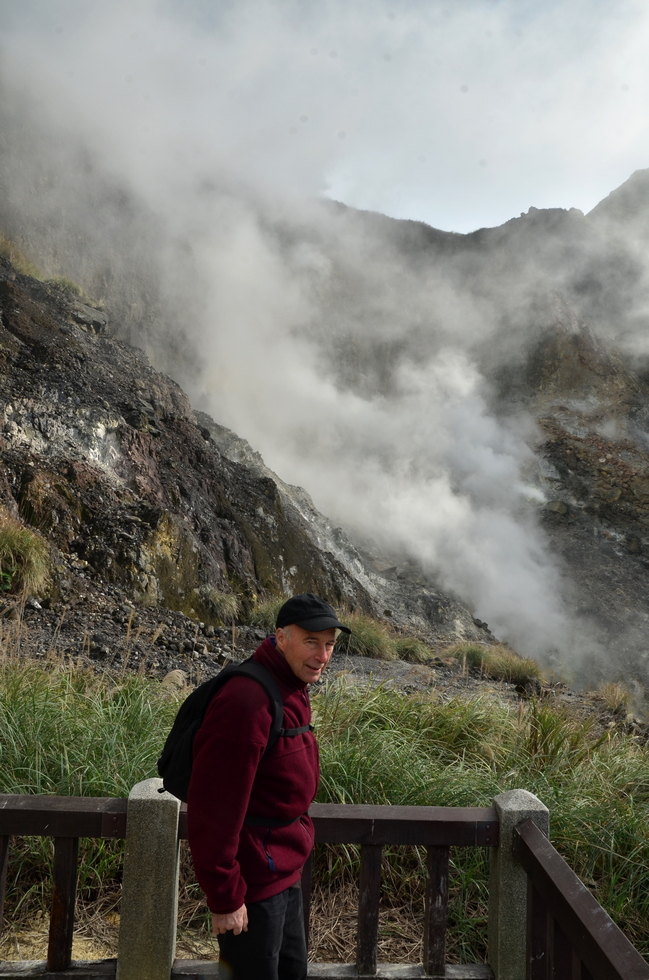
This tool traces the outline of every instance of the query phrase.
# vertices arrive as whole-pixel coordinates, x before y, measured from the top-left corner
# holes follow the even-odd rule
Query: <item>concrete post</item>
[[[538,798],[528,791],[517,789],[495,796],[494,803],[500,826],[499,847],[491,849],[488,927],[488,959],[497,980],[525,980],[526,973],[527,874],[513,856],[513,835],[514,827],[530,817],[545,835],[549,836],[549,810]]]
[[[117,966],[117,980],[169,980],[175,953],[178,889],[178,826],[180,801],[168,793],[158,793],[163,781],[156,777],[135,784],[128,798],[125,857],[124,861]]]

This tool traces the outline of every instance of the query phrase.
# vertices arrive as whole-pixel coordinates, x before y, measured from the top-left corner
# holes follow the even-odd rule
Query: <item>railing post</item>
[[[361,848],[361,860],[359,890],[358,929],[356,967],[358,976],[374,976],[377,971],[377,950],[381,880],[381,863],[382,849],[381,845],[363,844]]]
[[[448,919],[448,895],[449,847],[427,847],[427,876],[425,896],[424,934],[423,951],[423,963],[426,974],[432,977],[445,977],[446,951],[446,938]]]
[[[0,938],[2,934],[3,925],[4,905],[6,886],[8,860],[9,842],[9,835],[0,835]]]
[[[520,789],[502,793],[495,797],[494,802],[500,826],[499,847],[491,849],[488,930],[488,942],[489,962],[497,980],[524,980],[527,974],[527,874],[513,856],[513,832],[516,825],[530,817],[544,834],[549,835],[549,810],[533,793]]]
[[[78,864],[79,837],[55,837],[54,842],[53,885],[47,960],[47,970],[53,972],[66,970],[70,967],[72,950]]]
[[[169,980],[175,953],[178,889],[178,826],[180,801],[168,793],[158,793],[163,780],[152,778],[136,784],[131,791],[128,801],[117,967],[117,980]]]

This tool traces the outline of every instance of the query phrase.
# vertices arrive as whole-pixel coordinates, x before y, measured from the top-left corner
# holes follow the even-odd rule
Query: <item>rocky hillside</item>
[[[449,596],[416,558],[417,548],[402,544],[393,550],[345,533],[316,511],[308,495],[270,472],[252,446],[208,416],[195,412],[179,386],[153,369],[141,351],[124,343],[132,337],[186,384],[199,370],[201,332],[175,331],[182,304],[199,318],[203,281],[193,277],[190,244],[175,240],[171,278],[155,266],[156,222],[124,197],[116,210],[113,192],[93,173],[79,186],[93,218],[79,256],[74,245],[85,226],[75,210],[62,211],[57,250],[38,231],[48,217],[6,200],[0,208],[4,232],[34,245],[34,257],[45,269],[77,276],[91,293],[95,284],[106,295],[105,313],[1,265],[0,397],[3,414],[1,497],[5,506],[45,532],[65,559],[87,564],[88,573],[151,608],[170,609],[209,625],[211,591],[239,594],[248,606],[256,596],[313,588],[340,605],[371,611],[441,647],[458,639],[493,640],[486,623],[475,619],[460,595]],[[649,230],[649,171],[639,171],[586,216],[576,209],[533,209],[501,226],[460,235],[328,203],[304,220],[267,218],[265,227],[277,258],[318,302],[297,330],[335,377],[338,389],[371,402],[379,391],[399,414],[403,367],[435,364],[438,354],[453,344],[479,373],[488,410],[503,430],[524,420],[529,455],[522,475],[532,492],[525,506],[544,535],[580,645],[581,679],[597,679],[608,672],[644,687],[649,683],[647,571],[649,566],[649,354],[646,347],[649,282],[645,243]],[[118,246],[138,227],[138,248],[120,255]],[[471,495],[459,479],[452,492]],[[127,256],[132,256],[134,274],[128,279]],[[570,661],[569,643],[558,662]],[[533,634],[524,652],[536,652]]]
[[[173,381],[153,370],[142,352],[114,338],[107,313],[68,295],[61,287],[18,274],[6,259],[0,262],[0,506],[44,534],[55,550],[56,571],[45,602],[39,595],[28,605],[28,622],[46,628],[39,647],[46,651],[60,614],[64,611],[68,650],[80,652],[84,645],[100,658],[108,655],[117,628],[146,628],[150,637],[163,621],[167,640],[158,631],[157,646],[218,652],[235,642],[222,625],[222,596],[237,595],[242,617],[259,597],[314,590],[342,608],[363,610],[420,633],[433,644],[445,645],[461,638],[490,639],[490,634],[460,603],[417,583],[415,571],[391,569],[383,575],[366,562],[343,534],[316,511],[306,493],[281,481],[246,443],[202,413],[194,413],[186,395]],[[259,632],[243,630],[243,643],[255,643]],[[134,624],[132,602],[139,610]]]

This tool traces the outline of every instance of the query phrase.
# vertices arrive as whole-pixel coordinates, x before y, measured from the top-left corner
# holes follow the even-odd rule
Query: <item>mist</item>
[[[282,479],[305,487],[320,510],[384,554],[415,559],[521,653],[565,662],[599,653],[596,634],[569,611],[569,588],[536,520],[544,498],[533,450],[539,434],[524,409],[500,411],[494,387],[496,372],[516,369],[538,323],[538,293],[555,255],[520,257],[486,274],[468,255],[458,266],[446,261],[456,247],[452,232],[429,240],[414,225],[400,242],[379,216],[360,216],[331,198],[460,231],[502,222],[532,204],[588,208],[648,157],[634,123],[645,96],[645,78],[633,75],[649,19],[639,5],[623,4],[610,14],[598,3],[550,4],[542,17],[531,3],[404,4],[324,3],[313,10],[289,3],[86,3],[7,3],[3,8],[1,141],[3,230],[22,241],[47,274],[75,277],[97,298],[105,296],[126,334],[187,389],[195,405],[249,440]],[[580,175],[578,200],[566,201],[565,171]],[[507,309],[495,284],[501,273],[508,285]],[[587,166],[595,150],[601,157],[597,175]],[[629,328],[629,348],[638,343],[639,329]],[[625,54],[625,74],[614,64]]]

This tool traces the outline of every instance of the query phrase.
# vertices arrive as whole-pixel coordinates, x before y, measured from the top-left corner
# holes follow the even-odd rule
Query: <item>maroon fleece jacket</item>
[[[299,879],[301,870],[313,847],[314,831],[307,811],[316,794],[319,778],[318,744],[312,732],[281,738],[264,757],[272,722],[270,700],[261,685],[252,678],[234,676],[217,693],[194,740],[192,774],[188,792],[188,836],[197,878],[212,912],[223,914],[235,911],[245,903],[259,901],[281,892]],[[284,728],[295,728],[310,724],[311,712],[307,685],[297,678],[276,647],[273,638],[266,638],[253,657],[271,671],[278,684],[284,704]],[[245,816],[297,819],[286,827],[272,828],[243,824]]]

